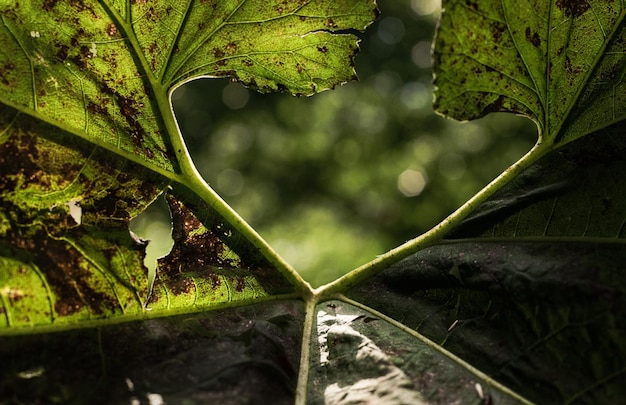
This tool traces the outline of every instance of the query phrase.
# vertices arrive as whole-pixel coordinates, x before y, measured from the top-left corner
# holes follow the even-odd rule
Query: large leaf
[[[203,76],[231,76],[260,91],[283,89],[295,94],[312,94],[355,78],[352,60],[357,49],[355,36],[336,31],[365,29],[377,12],[373,1],[353,1],[327,5],[324,1],[284,3],[248,0],[236,2],[72,2],[38,1],[12,4],[5,1],[0,7],[0,80],[2,167],[0,243],[3,327],[72,323],[78,320],[158,314],[160,309],[196,310],[201,306],[218,306],[293,293],[307,286],[203,181],[192,164],[173,117],[168,97],[173,88],[188,80]],[[143,264],[145,243],[129,234],[128,224],[170,184],[177,243],[169,258],[161,261],[156,288],[150,296],[148,274]]]
[[[547,140],[571,140],[625,118],[626,104],[622,96],[624,71],[623,44],[626,35],[622,21],[626,13],[623,2],[562,0],[545,2],[511,0],[499,2],[448,1],[445,5],[445,12],[439,28],[435,55],[437,95],[436,108],[443,114],[459,119],[474,119],[495,111],[510,111],[528,116],[537,122],[542,135]]]
[[[537,146],[438,226],[333,283],[312,291],[197,178],[164,101],[165,90],[197,74],[231,74],[262,90],[286,87],[295,93],[332,86],[348,78],[339,73],[331,86],[310,79],[310,68],[296,87],[290,82],[302,69],[298,56],[330,52],[329,29],[344,29],[342,15],[357,29],[370,20],[351,21],[352,15],[372,16],[372,7],[330,6],[321,14],[309,4],[211,3],[208,37],[195,10],[138,2],[120,7],[79,6],[76,19],[63,33],[69,44],[83,22],[87,51],[79,55],[59,46],[62,58],[53,59],[54,40],[39,48],[35,47],[44,27],[49,15],[24,13],[18,5],[2,14],[4,39],[23,62],[11,62],[3,52],[2,85],[22,88],[21,99],[3,96],[2,207],[2,308],[6,323],[0,343],[3,362],[1,396],[8,402],[126,402],[157,397],[172,402],[261,402],[270,396],[278,402],[343,403],[370,402],[403,403],[618,403],[625,394],[626,325],[620,313],[626,302],[623,268],[626,214],[623,105],[622,1],[554,1],[549,3],[448,1],[442,16],[435,46],[438,111],[456,119],[474,119],[494,110],[523,113],[537,122],[541,133]],[[167,186],[174,224],[174,248],[160,263],[152,298],[148,298],[140,244],[127,233],[127,222]],[[128,88],[108,81],[98,58],[112,49],[122,47],[129,56],[122,70],[134,65]],[[19,336],[45,329],[24,327],[36,323],[58,323],[107,317],[94,329],[89,322],[72,323],[79,330]],[[118,324],[124,311],[142,315],[145,304],[157,313],[208,312]],[[287,53],[285,43],[272,42],[300,21],[306,29]],[[231,31],[240,26],[257,29],[258,53],[235,41],[252,37]],[[36,91],[65,77],[67,100]],[[42,9],[67,17],[69,6],[45,1]],[[49,112],[51,102],[66,106],[67,113]],[[98,32],[114,38],[102,43],[95,39]],[[77,200],[83,209],[79,224],[75,213]],[[307,41],[318,36],[324,40],[312,48]],[[156,39],[147,33],[158,28],[164,34]],[[99,94],[104,102],[89,104]],[[19,65],[23,77],[13,75]]]

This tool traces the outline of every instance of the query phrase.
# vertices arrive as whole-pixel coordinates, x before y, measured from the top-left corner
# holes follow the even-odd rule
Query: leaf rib
[[[161,65],[160,72],[159,70],[158,75],[161,79],[161,84],[164,88],[168,89],[173,83],[166,84],[164,81],[166,72],[170,70],[171,64],[173,60],[174,51],[177,47],[180,41],[180,38],[183,32],[182,28],[188,20],[192,10],[193,0],[188,0],[183,17],[176,33],[176,37],[172,42],[169,47],[166,57],[167,62]]]

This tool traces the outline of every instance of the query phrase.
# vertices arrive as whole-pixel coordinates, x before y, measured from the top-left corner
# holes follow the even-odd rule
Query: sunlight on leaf
[[[373,314],[343,302],[331,301],[317,307],[317,340],[313,342],[313,354],[309,400],[313,403],[343,404],[380,402],[398,404],[467,403],[479,403],[483,400],[506,404],[520,403],[518,399],[499,387],[492,387],[489,380],[472,372],[447,355]]]
[[[199,177],[187,153],[170,106],[169,92],[183,82],[203,76],[231,76],[260,91],[285,90],[295,94],[312,94],[355,78],[353,58],[357,50],[357,38],[347,31],[364,29],[378,13],[374,2],[357,0],[332,5],[319,1],[289,3],[256,1],[224,2],[62,2],[44,1],[0,4],[0,104],[0,139],[2,147],[0,254],[8,269],[1,274],[3,326],[30,326],[49,323],[57,324],[125,315],[142,316],[149,292],[147,269],[143,265],[146,242],[132,237],[127,225],[153,201],[169,183],[180,202],[197,210],[193,213],[187,208],[176,211],[173,227],[179,231],[194,214],[212,218],[204,229],[203,218],[192,223],[197,229],[178,232],[175,252],[161,262],[161,275],[151,299],[151,309],[196,308],[201,305],[231,303],[240,298],[255,299],[307,287]],[[203,263],[198,267],[192,263],[223,248],[238,259]],[[248,262],[264,255],[272,258],[253,263],[255,275],[244,275]],[[175,300],[176,292],[189,292],[194,285],[193,299]],[[223,287],[222,298],[207,293],[219,283]],[[196,244],[199,239],[212,245],[211,252]],[[224,240],[215,226],[217,222],[229,236]],[[172,288],[176,279],[190,288]],[[232,240],[240,240],[233,249]]]
[[[262,256],[248,252],[242,257],[227,244],[230,239],[240,249],[245,241],[234,237],[232,230],[225,224],[210,216],[210,209],[201,209],[207,217],[201,221],[183,204],[169,193],[167,199],[172,214],[174,246],[168,255],[158,260],[157,277],[149,304],[151,311],[160,307],[171,308],[191,308],[243,300],[251,301],[257,299],[292,292],[293,288],[286,279],[278,276],[272,267]]]
[[[199,176],[182,140],[167,97],[175,87],[201,76],[229,76],[259,91],[281,90],[309,95],[353,79],[357,39],[350,31],[364,29],[378,13],[372,1],[198,1],[61,2],[45,0],[0,5],[0,308],[1,402],[169,401],[228,402],[324,403],[385,402],[398,403],[618,403],[623,399],[626,349],[624,262],[626,147],[623,137],[624,99],[624,2],[616,1],[489,2],[452,0],[445,3],[434,52],[437,111],[451,118],[469,121],[500,110],[532,117],[541,131],[538,145],[435,228],[330,284],[313,291]],[[132,237],[128,224],[165,191],[172,217],[172,250],[160,260],[152,292],[144,265],[145,241]]]
[[[0,256],[6,258],[0,273],[0,284],[6,293],[1,306],[5,316],[0,319],[4,326],[31,326],[54,321],[64,323],[72,320],[102,318],[131,313],[140,313],[147,298],[147,272],[143,266],[144,242],[133,238],[128,231],[126,219],[142,211],[146,203],[156,197],[164,182],[130,162],[117,159],[100,148],[88,144],[44,123],[35,122],[5,106],[1,114],[11,123],[3,131],[8,135],[0,147],[0,170],[3,174],[0,217],[1,226]],[[79,204],[81,210],[80,225],[72,214],[70,204]],[[140,174],[145,180],[137,180],[126,172]],[[46,133],[48,138],[39,137],[37,133]]]
[[[626,115],[626,101],[621,90],[624,73],[623,52],[624,32],[621,21],[626,13],[622,2],[580,1],[534,2],[525,0],[499,2],[447,1],[437,35],[435,51],[436,87],[436,109],[444,115],[463,120],[479,118],[491,112],[508,111],[525,115],[536,121],[544,139],[552,141],[570,141]]]

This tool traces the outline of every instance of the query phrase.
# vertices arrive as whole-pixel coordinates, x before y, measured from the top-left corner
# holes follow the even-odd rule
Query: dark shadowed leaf
[[[196,404],[217,403],[228,404],[261,403],[272,397],[272,403],[283,404],[293,403],[299,359],[302,329],[303,305],[296,301],[283,301],[193,315],[187,315],[63,332],[45,335],[34,335],[11,337],[0,337],[0,356],[3,360],[0,382],[0,403],[184,403]]]
[[[623,179],[626,175],[626,143],[619,129],[614,127],[572,143],[546,156],[498,192],[444,240],[392,266],[376,277],[353,290],[348,296],[390,316],[454,353],[510,388],[536,403],[608,403],[619,402],[624,393],[622,381],[626,371],[626,323],[621,313],[626,303],[624,222],[626,217]]]
[[[311,376],[309,382],[309,403],[347,404],[362,403],[416,404],[486,403],[511,404],[520,403],[521,399],[469,367],[409,329],[394,325],[367,311],[341,301],[329,301],[317,307],[317,325],[312,344]]]

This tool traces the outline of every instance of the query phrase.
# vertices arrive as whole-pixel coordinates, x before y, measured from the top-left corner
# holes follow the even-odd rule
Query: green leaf
[[[169,108],[168,92],[183,82],[202,75],[230,75],[262,91],[284,89],[306,95],[351,78],[355,40],[344,31],[364,28],[376,13],[373,3],[280,2],[200,2],[189,6],[160,3],[60,3],[48,0],[35,4],[2,6],[0,40],[1,129],[0,180],[0,315],[4,316],[0,339],[1,374],[0,399],[13,402],[129,402],[158,397],[166,402],[223,402],[334,403],[617,403],[623,399],[626,347],[624,260],[626,147],[623,137],[623,1],[556,1],[551,3],[454,1],[446,3],[435,45],[437,109],[453,119],[475,119],[495,110],[524,114],[536,121],[541,132],[537,146],[437,226],[332,283],[313,290],[203,182],[193,166]],[[143,263],[143,243],[128,232],[128,222],[165,190],[172,214],[174,247],[160,262],[152,290]]]
[[[274,269],[267,259],[257,254],[242,240],[219,218],[209,216],[212,210],[204,205],[194,210],[208,215],[202,222],[185,205],[169,193],[167,197],[171,212],[174,226],[173,232],[174,246],[168,255],[158,260],[157,277],[148,305],[151,310],[159,309],[204,307],[215,306],[219,303],[229,303],[235,301],[251,301],[293,292],[293,286],[284,279],[275,276]]]
[[[148,275],[143,263],[145,242],[136,239],[128,232],[127,219],[136,215],[157,196],[166,181],[131,162],[116,158],[100,148],[70,137],[64,132],[47,124],[34,122],[27,116],[5,107],[2,111],[2,118],[9,123],[3,134],[10,134],[1,146],[0,169],[3,173],[0,220],[0,254],[3,263],[0,275],[3,315],[0,324],[4,327],[73,322],[79,319],[105,318],[120,314],[141,313],[148,293]],[[81,213],[72,213],[79,206]],[[129,173],[139,174],[141,180]]]
[[[284,89],[294,94],[312,94],[355,78],[352,60],[357,49],[357,38],[345,30],[363,30],[377,14],[374,2],[356,0],[330,6],[322,2],[269,3],[257,1],[223,2],[60,2],[44,1],[0,5],[0,78],[1,191],[0,253],[3,269],[0,278],[3,330],[49,324],[56,327],[88,320],[147,317],[173,311],[189,311],[294,295],[295,291],[308,289],[300,277],[269,248],[203,181],[192,164],[170,109],[169,92],[186,81],[203,76],[230,76],[262,91]],[[176,244],[169,256],[161,261],[154,291],[143,262],[146,242],[129,233],[128,222],[142,211],[170,184]]]
[[[438,33],[435,52],[436,86],[436,109],[444,115],[463,120],[479,118],[491,112],[508,111],[528,116],[537,123],[542,139],[552,142],[567,142],[623,119],[626,105],[622,95],[624,70],[622,44],[625,35],[622,21],[626,13],[623,2],[587,1],[558,1],[551,2],[511,1],[498,2],[446,1]]]

